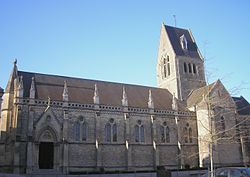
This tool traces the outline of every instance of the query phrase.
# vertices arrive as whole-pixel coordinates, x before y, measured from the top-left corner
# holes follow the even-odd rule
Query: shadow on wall
[[[202,161],[203,167],[208,167],[210,163],[210,157],[208,156],[209,157],[205,157]]]
[[[9,158],[7,159],[6,157],[11,157],[11,149],[10,147],[12,143],[11,138],[10,136],[6,136],[8,135],[5,131],[1,131],[0,134],[0,177],[2,177],[1,172],[6,173],[12,173],[13,171],[13,167],[12,169],[10,165],[11,159]],[[15,129],[10,130],[13,131],[15,131]]]

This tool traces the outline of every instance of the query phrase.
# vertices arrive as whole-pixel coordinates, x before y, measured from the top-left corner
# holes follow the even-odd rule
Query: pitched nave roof
[[[235,103],[237,108],[237,112],[241,115],[250,115],[250,105],[248,101],[242,96],[238,97],[232,97]]]
[[[62,97],[64,85],[65,80],[67,82],[69,101],[84,104],[93,104],[93,99],[95,87],[95,84],[97,84],[99,95],[100,100],[100,104],[107,105],[118,106],[122,106],[123,87],[125,87],[126,92],[128,100],[128,106],[133,107],[143,108],[147,108],[148,106],[149,90],[151,90],[153,98],[154,104],[155,109],[163,109],[172,110],[172,96],[170,92],[166,89],[135,85],[94,80],[83,79],[70,77],[61,76],[44,74],[27,72],[22,71],[18,71],[18,75],[23,76],[24,92],[24,97],[29,97],[29,91],[32,79],[33,76],[34,78],[36,90],[36,99],[48,99],[49,96],[51,100],[62,101]],[[179,110],[187,110],[182,106],[179,102]]]

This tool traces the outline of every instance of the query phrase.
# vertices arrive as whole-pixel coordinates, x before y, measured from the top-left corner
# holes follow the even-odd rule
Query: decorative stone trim
[[[147,108],[129,107],[128,108],[127,112],[130,113],[147,114],[162,115],[169,115],[180,116],[187,117],[185,116],[193,117],[197,116],[195,112],[188,111],[184,112],[185,111],[164,110],[159,110],[155,109],[154,108],[152,113],[150,110],[153,110],[148,108]],[[83,104],[79,103],[69,102],[68,104],[68,108],[77,109],[82,109],[95,110],[95,104]],[[101,105],[99,107],[99,111],[119,112],[123,112],[123,107],[121,106]],[[32,99],[32,101],[33,103],[34,101],[34,105],[42,106],[46,106],[49,104],[48,101],[49,100]],[[63,101],[50,101],[50,106],[56,107],[59,108],[63,107]],[[18,102],[15,104],[29,104],[31,100],[31,99],[25,98],[20,98]]]
[[[129,107],[128,110],[128,112],[136,112],[139,113],[137,112],[144,113],[149,113],[149,109],[139,108],[133,107]]]

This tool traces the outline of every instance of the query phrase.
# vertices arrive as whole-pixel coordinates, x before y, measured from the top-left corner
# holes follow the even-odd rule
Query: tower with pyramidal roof
[[[190,93],[194,90],[198,88],[202,87],[206,85],[204,70],[204,62],[194,39],[190,30],[183,29],[170,26],[168,26],[163,23],[161,27],[160,34],[160,40],[158,52],[157,67],[157,83],[158,87],[167,89],[173,94],[180,100],[186,101]]]

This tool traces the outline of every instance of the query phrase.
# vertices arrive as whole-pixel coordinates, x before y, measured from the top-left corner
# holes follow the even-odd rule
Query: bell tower
[[[158,87],[168,89],[171,93],[176,95],[179,100],[186,101],[189,95],[193,90],[197,89],[206,85],[204,70],[204,62],[194,39],[190,30],[183,29],[169,26],[162,24],[160,34],[160,42],[158,51],[157,68],[157,83]]]

